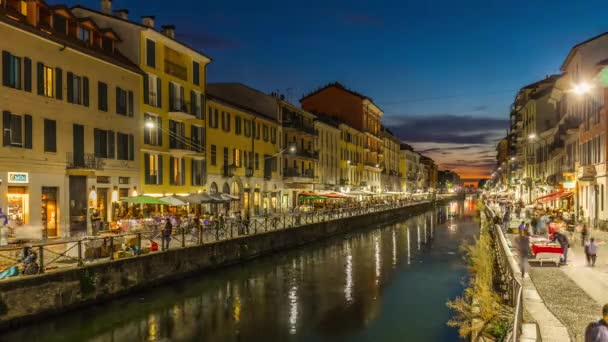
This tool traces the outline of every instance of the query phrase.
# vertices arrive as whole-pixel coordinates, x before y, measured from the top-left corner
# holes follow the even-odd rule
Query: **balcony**
[[[305,150],[297,149],[295,153],[294,154],[295,156],[303,158],[310,159],[318,160],[319,158],[319,152],[317,151]]]
[[[103,159],[95,157],[95,155],[91,153],[78,156],[73,154],[71,151],[66,154],[66,168],[74,170],[74,169],[87,170],[103,170],[104,163]]]
[[[237,167],[233,164],[224,164],[223,167],[223,171],[222,176],[225,177],[232,177],[234,176],[234,172],[236,168]]]
[[[197,155],[200,157],[204,157],[204,148],[200,140],[194,139],[180,135],[176,135],[173,131],[170,135],[169,145],[170,153],[177,157],[183,157],[187,155]]]
[[[314,170],[310,169],[307,169],[302,172],[297,168],[284,168],[283,173],[283,178],[287,181],[298,183],[311,183],[314,179]]]
[[[187,68],[183,66],[165,59],[164,64],[164,69],[165,73],[169,74],[178,78],[185,81],[188,81]]]
[[[313,126],[307,125],[300,121],[287,119],[283,123],[283,127],[286,128],[292,129],[309,135],[316,136],[317,134]]]
[[[193,107],[190,103],[178,98],[170,98],[169,103],[169,118],[176,120],[188,120],[203,116],[201,113],[201,108],[195,103]]]

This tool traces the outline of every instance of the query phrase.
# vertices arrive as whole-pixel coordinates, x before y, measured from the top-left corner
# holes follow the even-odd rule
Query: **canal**
[[[445,325],[451,314],[444,303],[462,292],[462,281],[466,276],[466,269],[459,248],[463,240],[469,240],[479,232],[478,223],[474,221],[474,201],[467,199],[438,207],[434,210],[390,224],[357,231],[345,236],[336,237],[295,250],[179,281],[90,308],[57,315],[3,334],[0,340],[11,341],[247,341],[257,340],[278,341],[315,341],[338,340],[361,341],[445,341],[458,340],[457,331]]]

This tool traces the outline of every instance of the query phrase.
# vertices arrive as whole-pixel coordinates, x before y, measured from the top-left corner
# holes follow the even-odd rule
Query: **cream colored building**
[[[140,70],[120,54],[115,45],[121,39],[115,32],[89,19],[77,19],[66,6],[48,6],[42,1],[5,1],[0,1],[0,49],[2,53],[2,63],[0,93],[0,109],[3,115],[2,157],[0,161],[0,207],[9,217],[11,226],[17,235],[27,225],[41,229],[44,235],[51,237],[76,235],[91,231],[90,216],[93,209],[99,209],[104,222],[116,217],[119,208],[118,199],[139,190],[139,133],[140,122],[138,97],[142,78]]]
[[[387,127],[382,127],[380,134],[383,142],[380,153],[382,158],[381,161],[382,172],[381,179],[381,192],[401,192],[400,187],[399,167],[400,151],[400,142]]]
[[[414,151],[410,145],[402,143],[400,147],[400,152],[399,165],[401,184],[401,192],[412,193],[416,192],[419,188],[419,182],[422,176],[422,172],[420,170],[420,155]]]

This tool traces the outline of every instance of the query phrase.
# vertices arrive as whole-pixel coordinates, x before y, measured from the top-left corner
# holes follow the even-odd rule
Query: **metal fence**
[[[514,315],[512,329],[512,340],[516,342],[521,334],[521,329],[523,322],[523,286],[521,272],[508,245],[507,240],[503,232],[503,228],[498,224],[493,224],[489,232],[493,240],[494,251],[498,268],[498,273],[500,277],[500,285],[508,305],[514,308]],[[485,214],[487,219],[491,222],[496,215],[492,209],[487,206]]]
[[[60,269],[79,267],[89,264],[140,256],[153,252],[211,243],[231,239],[274,231],[289,229],[301,226],[406,207],[423,203],[429,203],[429,200],[401,201],[388,203],[330,210],[318,210],[307,212],[296,212],[271,214],[246,220],[227,219],[222,221],[217,221],[204,225],[196,225],[192,219],[185,219],[179,226],[174,228],[170,238],[163,237],[161,224],[149,224],[140,231],[114,235],[82,238],[71,240],[33,244],[29,247],[36,255],[37,273],[42,273]],[[23,267],[23,246],[0,248],[0,269],[7,268],[14,266]],[[437,199],[446,199],[443,195]]]

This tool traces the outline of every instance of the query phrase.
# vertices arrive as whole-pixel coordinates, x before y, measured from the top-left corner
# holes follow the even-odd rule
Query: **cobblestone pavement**
[[[531,278],[535,285],[539,294],[551,312],[565,325],[569,332],[571,338],[575,341],[584,341],[584,330],[591,321],[599,319],[601,310],[601,306],[584,291],[568,276],[560,268],[549,266],[551,267],[531,267],[530,272]]]

